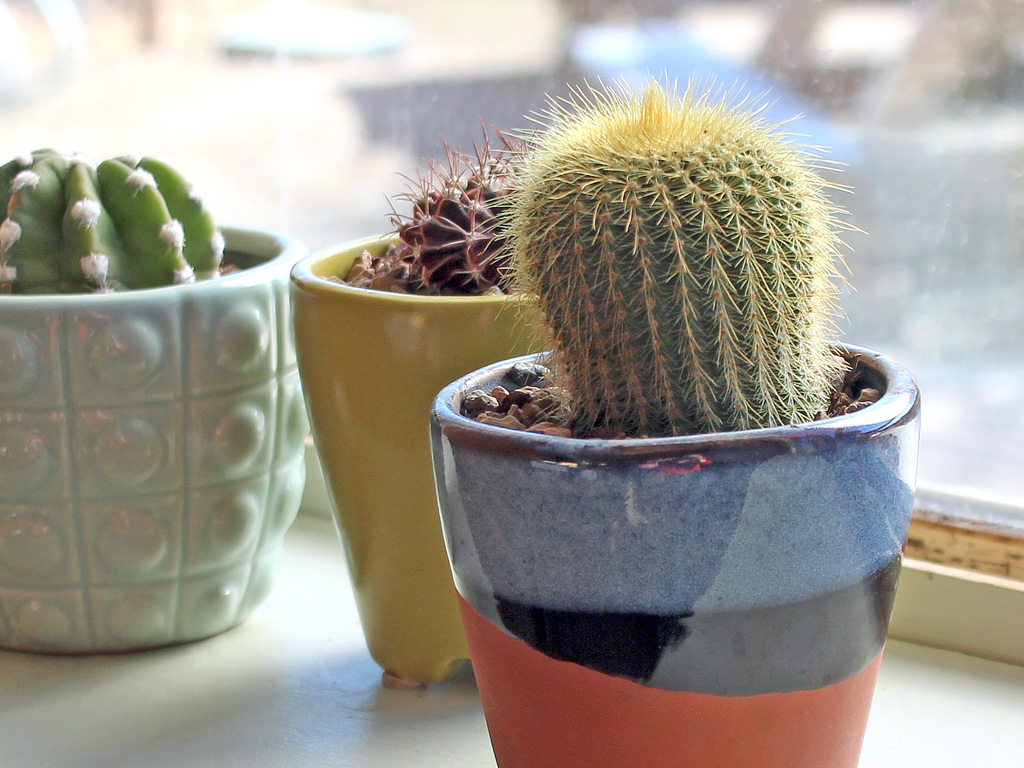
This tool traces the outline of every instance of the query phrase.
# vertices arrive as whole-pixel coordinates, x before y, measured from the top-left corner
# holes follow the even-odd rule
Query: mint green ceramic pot
[[[227,258],[245,269],[208,282],[112,294],[0,296],[0,648],[58,652],[97,652],[146,648],[208,637],[238,624],[266,597],[284,533],[296,514],[304,482],[303,445],[307,430],[292,339],[287,286],[288,269],[306,252],[298,242],[271,233],[226,228]]]

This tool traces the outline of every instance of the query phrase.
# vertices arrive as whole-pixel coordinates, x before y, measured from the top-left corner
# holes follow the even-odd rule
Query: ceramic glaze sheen
[[[610,768],[633,766],[839,768],[856,764],[899,573],[900,555],[912,509],[919,412],[917,389],[908,373],[892,361],[865,350],[848,348],[883,394],[879,402],[856,413],[799,427],[653,440],[604,441],[546,437],[482,425],[459,416],[455,409],[465,391],[497,385],[509,362],[473,374],[443,391],[436,402],[431,429],[446,542],[497,760],[501,768],[583,765]]]

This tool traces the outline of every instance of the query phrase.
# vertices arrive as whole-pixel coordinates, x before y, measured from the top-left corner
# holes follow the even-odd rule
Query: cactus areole
[[[98,164],[83,156],[45,148],[13,159],[0,167],[0,293],[93,292],[146,288],[190,282],[218,275],[224,250],[224,239],[189,183],[173,168],[154,158],[113,157]]]
[[[825,409],[831,384],[844,365],[834,352],[834,321],[838,251],[834,209],[824,194],[826,184],[815,170],[815,157],[749,111],[691,87],[683,93],[652,83],[642,90],[591,90],[551,109],[544,127],[529,138],[530,150],[519,164],[508,229],[514,271],[520,288],[536,295],[545,318],[558,384],[569,391],[581,436],[597,425],[652,437],[801,424]]]

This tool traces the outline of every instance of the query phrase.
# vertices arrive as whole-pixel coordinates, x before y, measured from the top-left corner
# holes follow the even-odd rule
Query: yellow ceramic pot
[[[470,371],[499,360],[533,350],[528,304],[520,297],[433,297],[396,294],[351,287],[328,279],[345,273],[362,250],[381,253],[390,240],[376,238],[317,253],[297,263],[292,272],[291,292],[299,367],[314,438],[343,543],[369,651],[386,672],[409,681],[428,683],[445,679],[468,652],[441,531],[431,464],[428,417],[433,399],[441,388]]]

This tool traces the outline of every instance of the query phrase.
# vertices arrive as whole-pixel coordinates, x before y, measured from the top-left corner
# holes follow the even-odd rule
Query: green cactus
[[[15,158],[0,167],[0,214],[5,216],[0,225],[0,288],[10,292],[45,292],[150,288],[217,275],[225,244],[211,217],[183,178],[167,165],[147,157],[137,161],[126,157],[105,160],[97,165],[80,155],[45,149]]]
[[[684,94],[653,82],[643,90],[585,91],[550,111],[546,127],[530,137],[531,148],[520,164],[509,227],[513,265],[520,288],[536,295],[546,322],[556,375],[571,395],[579,435],[597,426],[652,436],[713,432],[810,422],[826,405],[829,386],[845,364],[833,353],[838,244],[834,213],[811,156],[752,113],[691,86]]]

